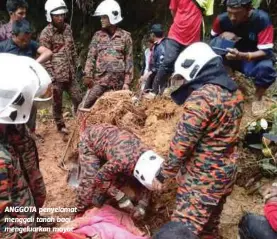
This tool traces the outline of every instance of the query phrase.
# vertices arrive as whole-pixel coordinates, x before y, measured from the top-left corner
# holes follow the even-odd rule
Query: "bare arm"
[[[39,42],[40,46],[44,46],[45,48],[53,50],[52,45],[52,36],[48,29],[44,29],[41,34],[39,40]],[[53,67],[51,57],[50,60],[45,62],[44,65],[44,66],[48,72],[51,76],[53,82],[55,79],[54,69]]]
[[[39,55],[39,57],[35,60],[40,63],[44,63],[49,60],[50,60],[50,57],[51,59],[53,53],[52,52],[52,51],[47,48],[43,46],[40,46],[37,51],[37,52]]]
[[[228,48],[229,52],[226,56],[227,59],[230,60],[238,60],[255,61],[264,58],[267,56],[266,52],[262,50],[258,50],[254,52],[241,52],[236,49],[229,49]]]
[[[249,53],[245,53],[241,52],[240,55],[242,59],[246,60],[250,59],[249,60],[253,61],[264,58],[264,56],[265,58],[267,54],[262,50],[260,50],[253,52]]]

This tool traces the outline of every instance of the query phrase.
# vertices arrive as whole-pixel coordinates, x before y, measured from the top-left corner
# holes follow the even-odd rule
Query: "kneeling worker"
[[[163,159],[142,143],[140,139],[133,134],[125,130],[121,130],[115,126],[107,124],[97,124],[89,127],[83,132],[79,146],[79,162],[81,173],[79,186],[77,189],[77,208],[79,213],[84,212],[89,206],[100,206],[104,203],[104,199],[107,195],[113,198],[118,202],[119,207],[133,213],[134,218],[141,218],[145,215],[145,211],[149,203],[151,193],[148,189],[152,190],[152,182],[163,161]],[[136,207],[134,206],[129,197],[115,186],[115,182],[120,174],[123,175],[137,178],[141,184],[137,186],[141,188],[141,197]]]

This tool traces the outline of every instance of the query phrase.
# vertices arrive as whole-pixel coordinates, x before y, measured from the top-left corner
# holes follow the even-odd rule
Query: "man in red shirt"
[[[158,71],[157,76],[153,84],[153,91],[155,95],[162,93],[166,86],[167,80],[170,76],[173,71],[174,64],[180,52],[186,48],[189,45],[200,40],[202,16],[201,8],[192,0],[171,0],[170,4],[170,8],[172,15],[174,19],[173,23],[170,28],[167,41],[165,45],[165,58]]]

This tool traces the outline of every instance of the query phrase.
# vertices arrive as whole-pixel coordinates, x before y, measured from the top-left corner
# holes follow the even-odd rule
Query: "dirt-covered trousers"
[[[229,178],[225,178],[212,180],[205,178],[201,178],[195,175],[191,176],[188,172],[183,175],[180,172],[177,179],[179,185],[176,198],[176,207],[172,215],[172,221],[181,221],[195,234],[199,236],[203,239],[215,239],[219,238],[219,233],[218,228],[220,216],[227,196],[231,193],[235,181],[236,173],[236,169]]]
[[[92,107],[98,98],[102,96],[105,92],[109,90],[107,86],[96,85],[89,89],[88,88],[87,96],[84,100],[84,108],[88,108]]]
[[[82,99],[81,92],[80,88],[78,84],[75,80],[73,80],[69,82],[53,82],[53,116],[58,128],[59,129],[65,126],[63,117],[62,112],[62,106],[63,92],[66,91],[71,97],[74,108],[75,113],[76,112],[80,103]]]
[[[122,80],[118,80],[118,82],[112,82],[114,83],[109,85],[105,84],[97,83],[90,89],[88,89],[88,95],[84,103],[84,108],[91,108],[97,100],[98,98],[102,96],[105,92],[113,90],[117,91],[118,90],[122,90],[123,84],[124,84],[122,79],[124,78],[124,74],[121,73],[119,74],[114,73],[114,78],[118,78]],[[117,76],[118,74],[118,77]]]

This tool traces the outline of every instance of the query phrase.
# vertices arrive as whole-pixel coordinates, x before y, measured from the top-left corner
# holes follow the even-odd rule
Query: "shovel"
[[[65,159],[72,140],[74,135],[75,135],[76,131],[77,130],[79,126],[76,119],[76,122],[74,128],[74,129],[71,134],[68,141],[64,152],[61,158],[58,163],[58,167],[59,167],[63,170],[69,171],[68,170],[65,164]],[[79,106],[78,110],[84,112],[90,112],[91,109],[89,108],[83,108],[84,104],[85,103],[90,92],[90,88],[86,93],[83,99],[83,100]]]
[[[79,106],[79,109],[77,109],[83,112],[90,112],[90,108],[84,108],[84,105],[86,101],[91,90],[92,89],[88,89],[83,99],[83,100]]]
[[[72,187],[72,188],[76,188],[78,187],[80,182],[79,181],[79,173],[80,175],[79,165],[75,164],[74,163],[71,169],[70,169],[67,177],[67,181],[68,185]]]

